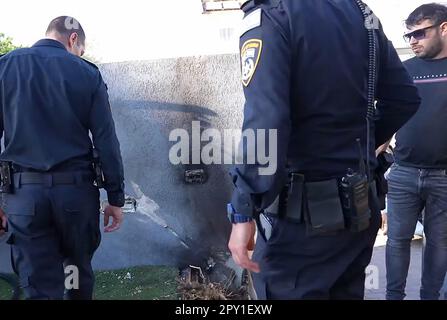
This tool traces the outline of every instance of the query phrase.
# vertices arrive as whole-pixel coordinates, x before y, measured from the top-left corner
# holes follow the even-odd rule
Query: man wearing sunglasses
[[[424,226],[427,243],[424,255],[424,263],[420,293],[421,299],[439,299],[439,294],[447,269],[447,118],[447,7],[439,4],[424,4],[413,11],[405,22],[409,31],[404,35],[416,56],[404,63],[407,68],[419,90],[422,99],[422,103],[416,115],[399,130],[396,136],[395,162],[388,175],[389,188],[388,201],[388,238],[386,252],[387,282],[387,299],[403,299],[405,295],[405,288],[410,259],[410,245],[419,216],[424,209]]]

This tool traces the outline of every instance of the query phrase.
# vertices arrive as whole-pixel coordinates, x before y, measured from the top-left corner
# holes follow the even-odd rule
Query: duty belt
[[[263,210],[263,212],[270,215],[277,216],[282,215],[280,214],[281,208],[281,202],[287,199],[288,206],[289,205],[301,206],[303,204],[294,204],[296,199],[289,197],[293,196],[288,192],[291,190],[296,189],[293,179],[289,181],[288,186],[282,189],[282,190],[271,205]],[[373,201],[378,202],[377,188],[377,184],[375,180],[374,180],[369,183],[369,193]],[[298,192],[300,197],[306,197],[306,186],[309,182],[304,182],[301,188]],[[288,214],[283,214],[283,217],[286,217],[294,219],[294,217],[290,217]],[[294,208],[294,212],[299,208]],[[301,220],[301,216],[297,219]],[[301,175],[295,175],[298,176],[303,176]]]
[[[21,172],[13,174],[14,187],[18,188],[22,185],[31,184],[43,184],[47,186],[60,185],[65,185],[78,184],[88,182],[92,182],[93,184],[94,176],[92,173],[84,172],[64,172],[50,173],[28,172]]]

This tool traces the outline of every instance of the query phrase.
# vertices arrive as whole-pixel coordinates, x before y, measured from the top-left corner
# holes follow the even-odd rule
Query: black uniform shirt
[[[88,133],[91,132],[94,144],[99,153],[106,181],[106,187],[110,204],[120,206],[124,204],[124,181],[122,161],[108,98],[106,86],[97,67],[68,52],[59,41],[44,39],[37,42],[33,47],[15,50],[0,58],[0,134],[4,134],[4,149],[0,156],[0,160],[9,161],[22,168],[40,171],[66,171],[87,169],[91,167],[92,155],[92,142]]]
[[[246,99],[243,129],[276,129],[278,138],[277,149],[277,170],[275,175],[259,175],[259,164],[236,166],[231,174],[236,187],[231,203],[238,213],[249,215],[270,205],[285,183],[284,179],[288,171],[296,171],[305,175],[307,182],[343,177],[349,167],[358,171],[360,154],[356,139],[361,139],[362,153],[366,157],[366,132],[368,61],[368,33],[361,10],[353,0],[251,0],[244,5],[245,17],[241,45],[242,80]],[[371,126],[372,135],[370,153],[372,169],[376,165],[374,149],[392,136],[416,111],[421,101],[411,78],[403,66],[395,50],[384,34],[378,20],[371,19],[377,26],[376,34],[378,41],[377,118]]]

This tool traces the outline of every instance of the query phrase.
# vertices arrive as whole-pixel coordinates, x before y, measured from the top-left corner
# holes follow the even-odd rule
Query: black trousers
[[[48,183],[40,184],[16,184],[14,194],[4,194],[4,210],[7,216],[10,235],[8,242],[11,246],[11,257],[14,270],[19,277],[21,286],[27,299],[80,299],[85,300],[92,299],[94,276],[91,264],[92,257],[100,242],[101,236],[99,225],[99,191],[91,182],[81,181],[70,184],[53,184],[52,179],[48,179]]]
[[[365,231],[358,233],[352,233],[346,230],[333,235],[317,236],[307,236],[305,223],[295,223],[282,219],[274,218],[271,238],[266,242],[259,234],[257,241],[253,259],[260,264],[261,273],[252,275],[258,299],[263,300],[296,300],[306,299],[317,300],[321,299],[342,300],[355,300],[364,298],[365,280],[365,269],[370,262],[375,240],[381,221],[380,209],[374,208],[371,213],[372,215],[370,227]]]

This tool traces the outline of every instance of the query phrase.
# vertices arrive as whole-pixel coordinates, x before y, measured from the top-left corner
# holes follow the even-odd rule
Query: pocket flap
[[[345,226],[344,223],[344,217],[339,195],[337,179],[319,182],[306,183],[307,203],[310,227],[315,231],[322,232],[322,233],[343,230]]]
[[[63,207],[66,212],[71,213],[78,213],[80,212],[81,204],[77,201],[68,201],[64,203]]]
[[[8,215],[32,216],[36,215],[35,214],[35,206],[34,201],[33,201],[29,199],[24,199],[22,198],[20,199],[14,196],[10,197],[8,197],[5,202],[5,213]]]

